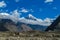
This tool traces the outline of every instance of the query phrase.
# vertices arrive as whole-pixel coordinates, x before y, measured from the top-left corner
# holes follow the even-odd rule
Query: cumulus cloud
[[[30,12],[34,12],[33,9],[27,9],[23,7],[24,8],[20,8],[22,9],[18,12],[25,13]]]
[[[6,3],[3,1],[0,2],[0,7],[6,7]]]
[[[24,8],[21,8],[20,12],[26,13],[30,11]]]
[[[45,0],[44,2],[46,3],[53,2],[53,0]]]

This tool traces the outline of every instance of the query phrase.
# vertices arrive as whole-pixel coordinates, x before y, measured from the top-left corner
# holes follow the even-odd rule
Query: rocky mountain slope
[[[49,21],[53,21],[51,20],[49,20],[47,19],[43,21],[43,20],[37,18],[30,14],[26,17],[20,17],[22,18],[18,17],[17,13],[16,12],[13,16],[13,14],[11,15],[7,13],[0,13],[0,31],[7,31],[16,32],[27,31],[36,30],[41,31],[45,31],[45,29],[52,23]],[[46,20],[47,20],[47,21],[46,22]]]

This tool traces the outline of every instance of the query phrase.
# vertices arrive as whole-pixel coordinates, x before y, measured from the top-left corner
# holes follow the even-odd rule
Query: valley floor
[[[0,32],[0,40],[60,40],[60,32],[37,32],[39,31],[35,32],[34,31],[32,32],[19,32],[21,33],[15,32]]]

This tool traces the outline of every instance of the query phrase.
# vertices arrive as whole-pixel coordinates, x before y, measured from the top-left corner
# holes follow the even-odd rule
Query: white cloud
[[[24,13],[30,12],[34,12],[33,9],[25,9],[24,7],[20,9],[22,10],[18,11]]]
[[[44,2],[46,3],[53,2],[53,0],[45,0]]]
[[[24,8],[21,8],[23,9],[19,11],[25,13],[26,13],[30,11]]]
[[[0,2],[0,7],[6,7],[6,3],[3,1]]]

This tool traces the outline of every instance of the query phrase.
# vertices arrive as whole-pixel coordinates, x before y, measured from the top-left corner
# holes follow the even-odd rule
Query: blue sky
[[[2,1],[6,4],[5,5],[1,5],[4,7],[0,7],[0,11],[3,12],[7,12],[10,13],[12,11],[16,10],[16,9],[20,11],[24,9],[25,11],[26,12],[23,11],[21,12],[23,17],[24,15],[25,17],[29,14],[31,14],[38,18],[44,19],[45,18],[53,18],[58,15],[60,14],[60,0],[0,0],[1,3]],[[1,10],[2,10],[3,11],[1,11]]]

